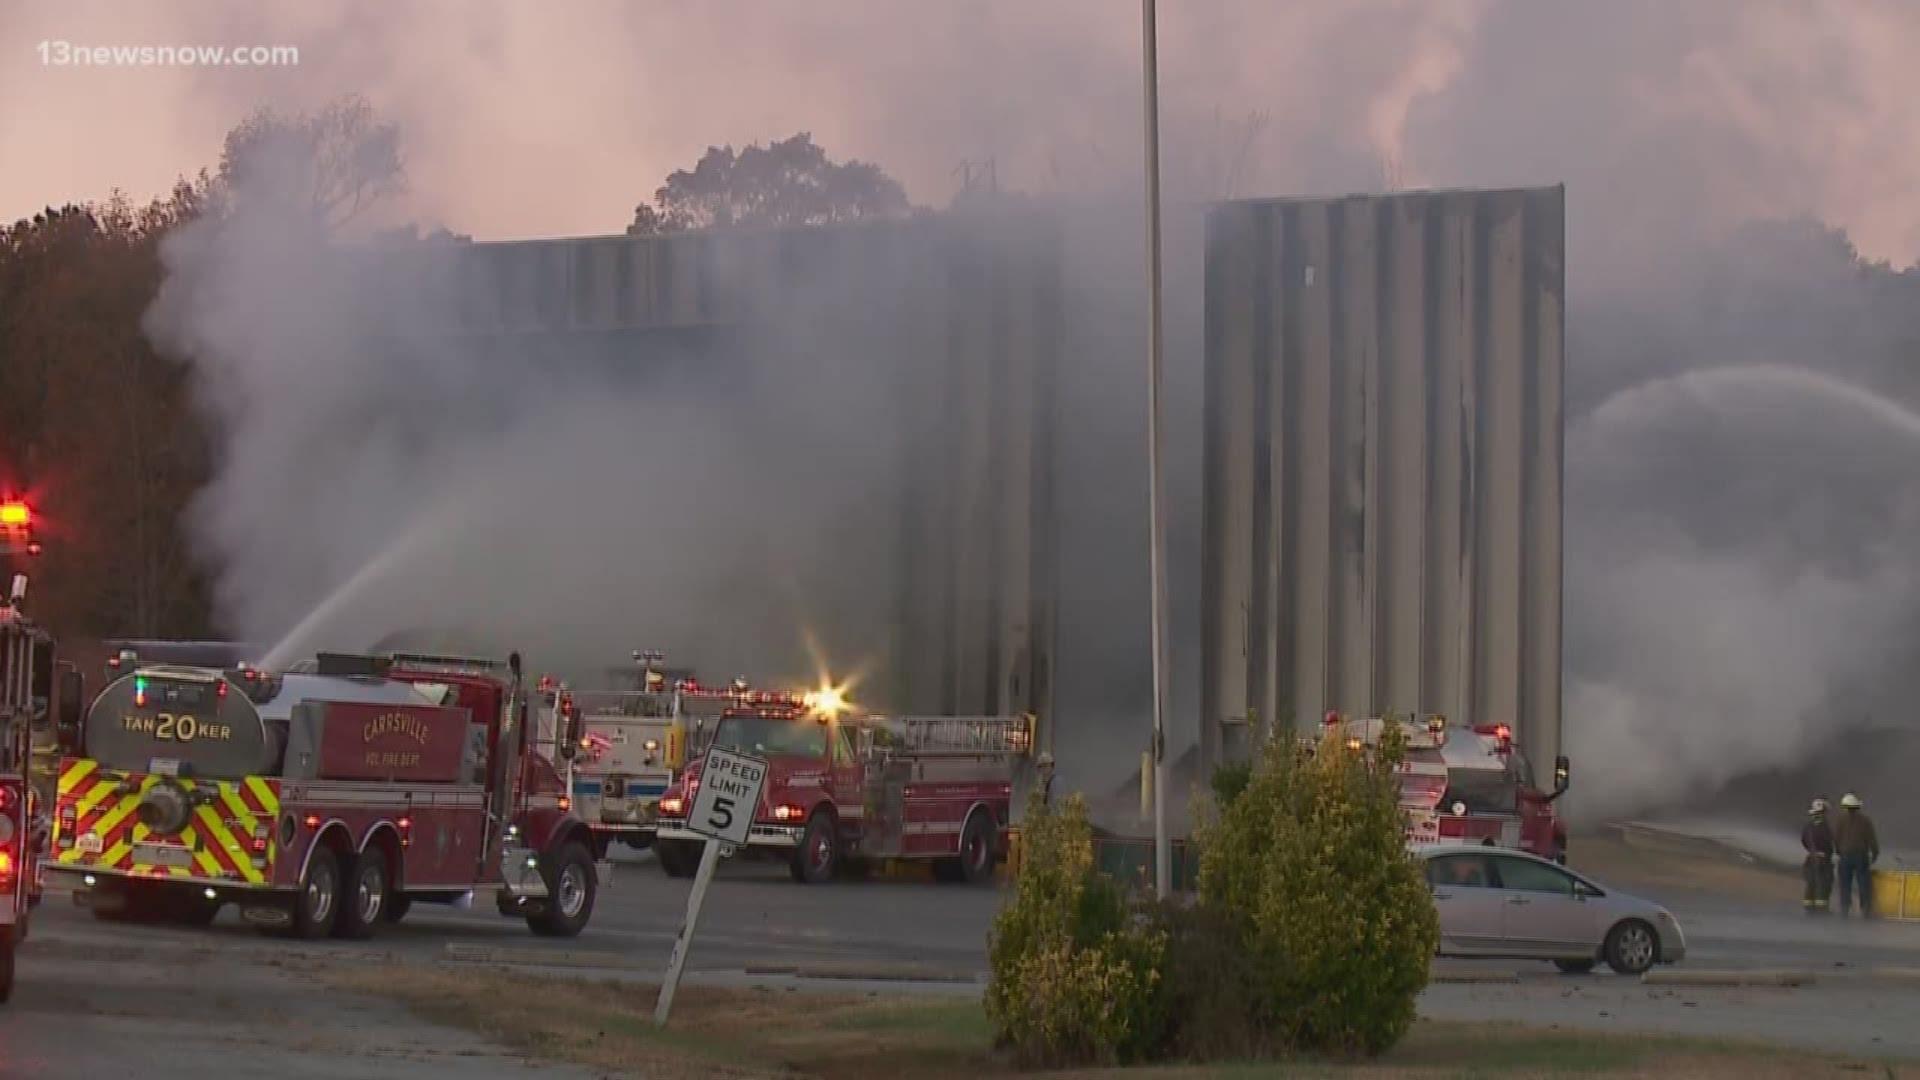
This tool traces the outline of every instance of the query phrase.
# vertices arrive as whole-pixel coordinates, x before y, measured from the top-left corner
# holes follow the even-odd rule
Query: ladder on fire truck
[[[927,757],[1027,756],[1035,745],[1036,717],[1029,713],[1013,716],[952,717],[881,717],[870,722],[875,750]]]

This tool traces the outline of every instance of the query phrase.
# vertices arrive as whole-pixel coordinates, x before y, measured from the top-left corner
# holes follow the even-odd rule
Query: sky
[[[1024,187],[1135,191],[1139,185],[1140,25],[1137,6],[1120,0],[726,2],[585,0],[560,6],[485,0],[306,4],[180,0],[0,0],[0,210],[7,218],[119,188],[141,198],[216,160],[223,134],[255,107],[309,108],[346,91],[363,93],[404,128],[416,215],[486,239],[616,232],[664,175],[715,143],[743,144],[810,129],[830,152],[876,160],[903,179],[920,202],[945,203],[962,162],[993,159],[1003,182]],[[1920,9],[1900,1],[1579,4],[1552,0],[1186,1],[1161,5],[1162,88],[1169,192],[1185,198],[1434,185],[1569,182],[1572,205],[1635,219],[1620,241],[1754,215],[1812,214],[1847,228],[1865,253],[1904,265],[1920,254],[1920,140],[1909,138],[1920,119]],[[269,67],[77,64],[74,53],[100,46],[295,47],[299,63]]]

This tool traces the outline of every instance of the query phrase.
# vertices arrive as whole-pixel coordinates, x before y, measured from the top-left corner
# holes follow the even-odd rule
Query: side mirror
[[[1602,891],[1589,885],[1584,882],[1575,880],[1573,892],[1575,896],[1580,899],[1597,898],[1605,895]]]
[[[82,733],[82,719],[85,702],[84,678],[76,666],[61,665],[58,675],[58,702],[55,717],[55,730],[57,745],[63,754],[76,756],[81,753]]]

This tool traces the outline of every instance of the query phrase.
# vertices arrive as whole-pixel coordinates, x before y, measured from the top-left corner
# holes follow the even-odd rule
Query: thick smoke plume
[[[1845,241],[1902,266],[1920,252],[1920,148],[1907,136],[1920,118],[1920,24],[1906,3],[1654,2],[1280,5],[1221,1],[1162,10],[1170,182],[1179,198],[1463,184],[1569,183],[1568,745],[1578,762],[1578,810],[1619,814],[1699,798],[1746,773],[1793,766],[1839,733],[1880,725],[1904,685],[1916,567],[1900,541],[1912,519],[1915,445],[1892,402],[1913,402],[1914,278],[1863,264]],[[869,655],[885,625],[845,585],[872,570],[860,524],[887,483],[862,422],[889,419],[863,387],[900,349],[880,346],[804,371],[761,342],[741,371],[701,378],[664,358],[473,357],[407,338],[410,332],[308,239],[256,220],[181,237],[155,331],[197,360],[225,446],[219,478],[193,511],[235,632],[277,639],[321,607],[315,635],[385,632],[389,624],[507,609],[559,640],[585,624],[615,654],[658,633],[716,663],[762,646],[789,654],[799,614],[844,604],[834,655]],[[147,96],[179,126],[235,119],[205,105],[266,94],[306,105],[344,89],[364,90],[403,125],[420,209],[482,236],[614,231],[657,176],[705,147],[811,128],[834,151],[885,162],[923,201],[938,202],[956,161],[993,158],[1006,184],[1082,196],[1136,191],[1137,25],[1107,4],[918,6],[883,2],[726,11],[617,5],[562,16],[505,4],[203,9],[164,16],[214,40],[303,40],[300,70]],[[1084,465],[1062,500],[1101,510],[1068,558],[1082,590],[1078,617],[1107,633],[1063,641],[1063,679],[1124,690],[1099,706],[1113,730],[1138,731],[1144,674],[1144,494],[1139,490],[1137,248],[1130,216],[1110,226],[1107,258],[1083,260],[1071,287],[1113,317],[1081,338],[1081,415],[1105,433],[1063,447]],[[1175,470],[1197,468],[1198,325],[1189,318],[1172,336]],[[1193,581],[1195,480],[1174,534],[1177,599]],[[1169,286],[1192,307],[1201,265],[1192,251],[1169,266]],[[1256,141],[1222,138],[1220,122],[1256,109],[1267,117]],[[434,570],[382,575],[382,552],[415,551]],[[1813,228],[1748,225],[1809,216],[1848,230],[1842,239]],[[834,316],[801,319],[821,343],[835,340]],[[1191,605],[1174,637],[1190,671]],[[791,515],[773,541],[755,513]]]

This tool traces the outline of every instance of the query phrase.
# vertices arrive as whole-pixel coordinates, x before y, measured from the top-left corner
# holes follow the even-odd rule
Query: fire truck
[[[1401,766],[1401,804],[1406,814],[1408,844],[1475,843],[1517,849],[1565,863],[1567,843],[1565,826],[1554,804],[1569,786],[1569,762],[1564,756],[1556,759],[1552,790],[1539,788],[1530,762],[1505,725],[1467,727],[1449,724],[1442,715],[1430,714],[1421,722],[1403,725],[1409,743]],[[1349,746],[1376,745],[1385,721],[1373,718],[1352,722],[1348,727]],[[1324,722],[1330,729],[1343,723],[1338,713],[1328,712]]]
[[[687,760],[689,742],[699,745],[726,707],[751,700],[754,694],[740,682],[724,688],[703,687],[687,673],[668,683],[670,673],[650,668],[641,675],[641,689],[574,690],[544,676],[540,683],[542,745],[552,746],[552,759],[562,762],[576,811],[594,833],[596,859],[604,859],[609,845],[617,839],[640,851],[654,843],[659,802]]]
[[[479,890],[493,890],[501,915],[523,918],[538,935],[577,936],[591,916],[599,883],[591,832],[573,813],[558,771],[528,743],[528,704],[517,652],[504,661],[398,653],[375,657],[325,653],[276,673],[247,667],[225,670],[158,664],[137,666],[100,692],[61,758],[50,870],[75,880],[74,901],[106,919],[165,920],[205,926],[227,902],[260,929],[304,937],[369,937],[381,922],[397,922],[414,902],[465,905]]]
[[[726,708],[714,728],[709,743],[767,760],[769,771],[744,854],[784,858],[795,881],[812,884],[829,880],[847,864],[896,859],[933,861],[936,877],[949,882],[987,881],[1007,851],[1014,787],[1031,761],[1036,721],[1031,714],[1014,717],[924,717],[842,716],[812,695],[768,693],[751,704]],[[692,760],[661,802],[656,852],[664,872],[689,877],[697,866],[702,837],[686,826],[686,815],[699,784],[700,761]]]
[[[41,899],[40,861],[47,840],[43,804],[33,785],[32,772],[35,727],[72,711],[80,698],[79,671],[71,665],[58,661],[51,636],[31,623],[21,609],[27,583],[25,574],[15,574],[5,606],[0,606],[0,1003],[9,999],[13,988],[16,949],[28,936],[31,912]]]

